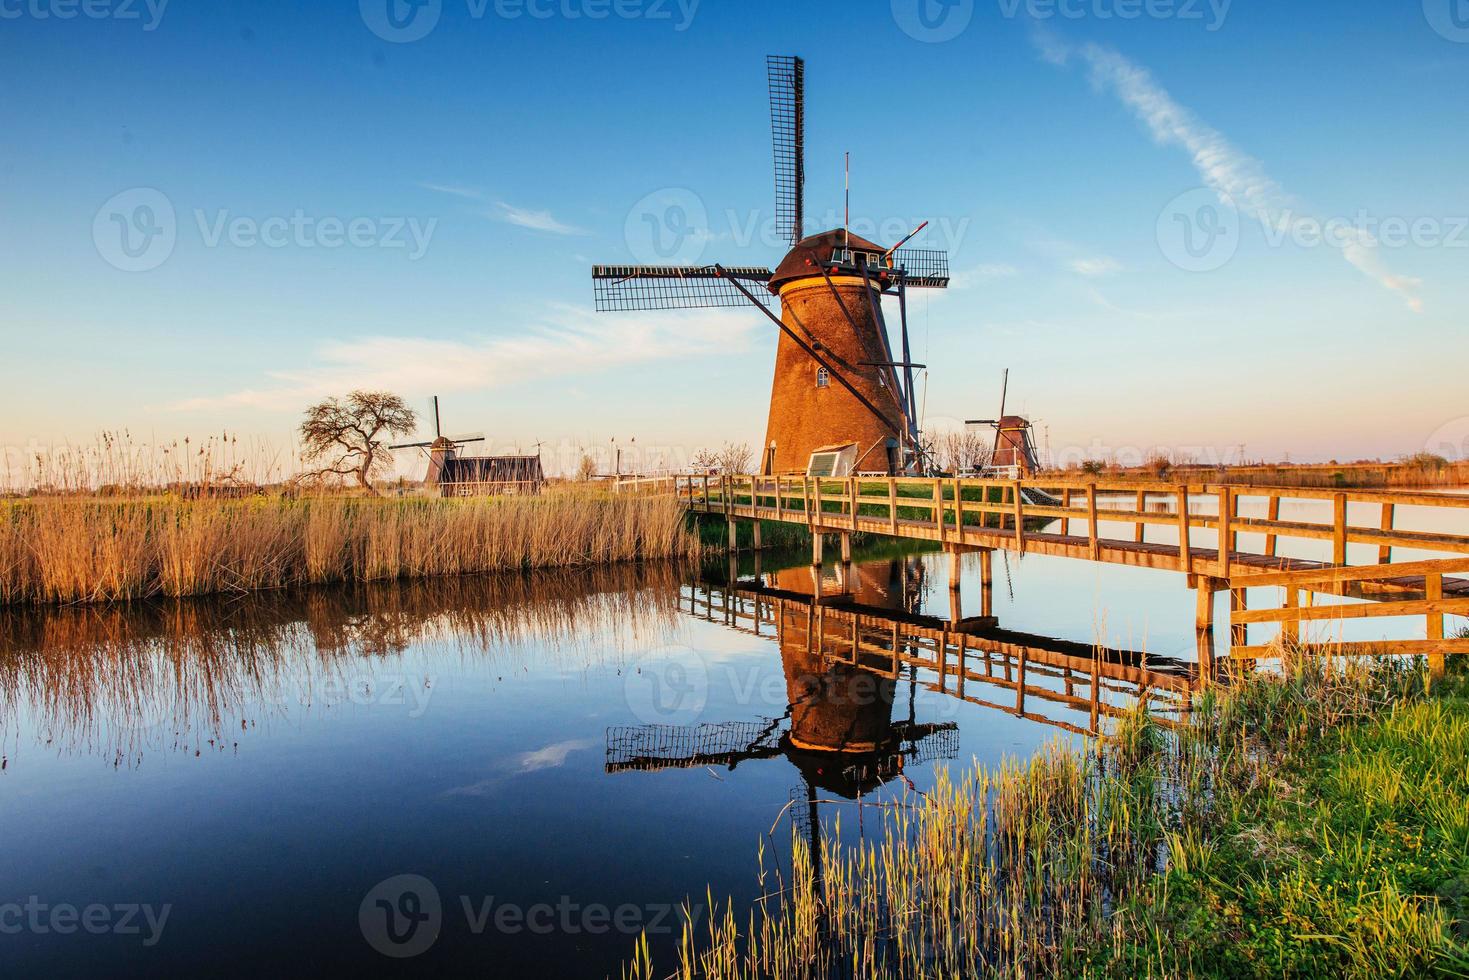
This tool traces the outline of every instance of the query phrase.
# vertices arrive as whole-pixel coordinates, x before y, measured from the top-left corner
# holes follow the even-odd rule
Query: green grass
[[[1143,971],[1205,976],[1469,976],[1469,734],[1469,703],[1461,680],[1454,679],[1429,698],[1404,688],[1380,702],[1361,701],[1339,725],[1328,717],[1316,722],[1287,699],[1303,689],[1292,681],[1250,685],[1228,710],[1259,729],[1266,742],[1256,762],[1231,764],[1204,822],[1169,838],[1170,868],[1125,904],[1118,917],[1128,937],[1091,964],[1114,976]],[[1221,727],[1219,747],[1231,743],[1235,752],[1250,751],[1237,733]]]
[[[1009,489],[1001,486],[965,486],[961,495],[963,502],[1005,507],[1004,512],[982,513],[967,509],[963,516],[964,527],[1014,528]],[[932,521],[934,512],[931,486],[899,483],[896,488],[897,515],[900,520]],[[891,516],[887,481],[858,481],[858,487],[859,504],[857,516],[885,519]],[[835,524],[850,517],[845,500],[832,499],[847,494],[846,480],[821,481],[820,513],[837,518]],[[815,510],[814,492],[811,501],[803,500],[798,487],[793,495],[789,485],[779,498],[783,508],[801,515],[809,506]],[[955,520],[955,492],[952,482],[940,483],[941,508],[947,525],[953,528]],[[751,493],[732,492],[729,499],[738,506],[750,506],[752,499]],[[774,508],[777,503],[777,495],[762,491],[758,498],[761,507]],[[717,507],[722,499],[718,485],[710,483],[710,500]],[[1026,519],[1027,528],[1037,529],[1049,523],[1049,519]],[[923,500],[927,506],[901,503]]]
[[[797,835],[790,865],[760,872],[767,898],[748,911],[727,907],[684,936],[674,977],[1165,976],[1172,977],[1469,976],[1469,699],[1464,678],[1454,675],[1430,688],[1422,665],[1390,657],[1347,664],[1305,660],[1275,676],[1250,676],[1200,696],[1190,725],[1169,732],[1139,711],[1124,719],[1111,736],[1076,750],[1056,744],[1026,762],[938,777],[935,787],[878,810],[855,846],[826,834],[817,861]],[[641,944],[625,974],[636,977],[667,976]]]

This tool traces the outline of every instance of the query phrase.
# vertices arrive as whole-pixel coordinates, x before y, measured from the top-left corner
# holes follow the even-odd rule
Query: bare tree
[[[924,447],[940,470],[951,473],[973,472],[984,468],[991,461],[993,444],[982,432],[966,428],[944,432],[932,437],[926,437]]]
[[[695,471],[714,472],[721,474],[744,474],[749,473],[754,454],[747,443],[739,444],[727,443],[719,450],[702,449],[693,454],[689,464]]]
[[[576,474],[576,478],[578,482],[589,482],[595,478],[598,470],[598,466],[596,460],[589,454],[583,453],[578,466]]]
[[[748,444],[744,443],[737,444],[726,443],[717,456],[719,468],[725,474],[746,474],[750,472],[753,458],[753,454]]]
[[[399,436],[414,432],[417,422],[416,413],[397,395],[385,392],[353,391],[344,400],[333,397],[308,408],[300,429],[303,446],[303,462],[319,464],[310,470],[310,476],[352,476],[368,493],[376,493],[371,481],[385,472],[391,465],[392,455],[382,440],[383,436]]]

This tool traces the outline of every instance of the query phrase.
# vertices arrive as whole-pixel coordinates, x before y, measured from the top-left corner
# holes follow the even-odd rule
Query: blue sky
[[[494,446],[606,447],[614,440],[686,451],[728,440],[761,441],[776,336],[754,311],[593,314],[589,264],[651,260],[645,229],[682,204],[684,259],[773,265],[781,250],[758,232],[774,216],[764,54],[798,53],[808,60],[808,230],[841,208],[842,153],[852,152],[854,220],[892,229],[931,220],[925,243],[949,249],[957,287],[916,302],[911,325],[933,427],[994,412],[1002,367],[1011,368],[1012,405],[1039,419],[1056,454],[1137,453],[1158,445],[1200,456],[1391,457],[1469,437],[1462,377],[1469,298],[1469,180],[1462,95],[1469,87],[1469,12],[1463,0],[1316,2],[1117,0],[908,0],[839,4],[666,0],[437,0],[417,9],[397,0],[304,4],[183,0],[0,0],[0,210],[5,384],[0,389],[0,444],[12,449],[90,441],[104,427],[159,441],[229,429],[286,446],[299,411],[314,398],[360,386],[389,387],[421,406],[441,394],[448,428],[486,430]],[[1339,219],[1333,243],[1316,242],[1311,223]]]

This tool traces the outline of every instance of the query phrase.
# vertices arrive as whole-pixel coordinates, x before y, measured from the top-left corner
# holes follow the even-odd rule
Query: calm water
[[[1194,659],[1193,600],[1177,575],[1037,557],[996,559],[995,611],[1005,635],[965,641],[965,678],[957,677],[957,645],[938,653],[949,608],[947,558],[934,555],[861,562],[847,580],[849,603],[813,605],[811,569],[742,566],[693,574],[662,566],[402,585],[109,610],[0,611],[0,959],[7,975],[300,972],[314,970],[615,974],[643,926],[666,952],[675,938],[679,902],[703,903],[706,883],[744,912],[758,892],[756,850],[763,838],[779,860],[794,833],[857,835],[876,818],[854,806],[929,786],[938,768],[1027,756],[1048,740],[1081,738],[1134,698],[1143,666],[1161,709],[1174,702],[1180,660]],[[1093,687],[1089,644],[1117,648],[1105,682]],[[978,564],[965,564],[963,616],[979,612]],[[836,569],[825,568],[824,595],[837,588]]]

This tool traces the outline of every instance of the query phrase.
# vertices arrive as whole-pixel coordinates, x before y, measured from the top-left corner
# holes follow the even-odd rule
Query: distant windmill
[[[394,450],[415,448],[432,450],[438,447],[451,447],[474,442],[484,441],[486,437],[483,432],[477,432],[455,437],[447,438],[442,435],[440,422],[439,399],[435,395],[432,400],[435,437],[433,441],[395,444],[387,447]]]
[[[1003,371],[1002,396],[999,415],[993,419],[969,420],[965,425],[976,426],[994,426],[995,436],[990,465],[995,468],[1017,467],[1023,476],[1033,475],[1040,468],[1031,433],[1031,421],[1023,417],[1005,414],[1008,389],[1008,368]]]
[[[804,61],[796,56],[767,57],[774,150],[777,224],[782,236],[793,246],[776,268],[708,266],[594,266],[593,273],[596,308],[601,311],[681,309],[754,305],[780,329],[761,473],[811,472],[821,475],[844,475],[851,472],[912,473],[921,467],[913,370],[907,323],[907,288],[946,288],[949,282],[948,259],[944,251],[903,247],[927,226],[927,221],[891,248],[838,229],[804,237]],[[901,360],[894,357],[882,308],[882,296],[896,296],[900,315]],[[780,296],[781,316],[769,310],[770,296]]]

